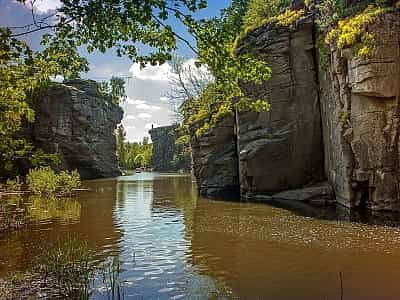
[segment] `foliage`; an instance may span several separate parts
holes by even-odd
[[[174,120],[178,122],[182,121],[182,117],[180,107],[187,99],[197,100],[212,81],[212,76],[205,66],[201,66],[197,67],[194,63],[193,65],[194,60],[188,60],[183,57],[178,55],[174,55],[170,63],[171,67],[171,74],[168,79],[169,80],[170,90],[166,95],[174,113]]]
[[[208,20],[201,20],[195,25],[193,31],[195,32],[199,54],[198,59],[198,64],[207,66],[213,76],[214,81],[207,86],[199,97],[195,99],[189,98],[181,105],[180,110],[184,119],[184,123],[189,125],[201,121],[203,128],[198,128],[196,136],[199,136],[207,131],[224,113],[231,112],[239,101],[243,103],[250,103],[254,100],[246,97],[240,86],[247,83],[259,84],[269,79],[271,75],[271,71],[266,62],[258,57],[254,57],[251,53],[244,53],[238,55],[232,50],[232,46],[243,25],[243,18],[247,9],[247,1],[241,0],[232,1],[231,6],[221,12],[220,16],[212,18]],[[219,114],[215,117],[212,115]],[[222,106],[221,110],[218,109]]]
[[[264,20],[278,15],[290,5],[291,0],[250,0],[248,5],[248,9],[243,19],[243,24],[245,28],[255,26],[255,24],[261,24]]]
[[[175,129],[175,143],[176,147],[174,156],[171,164],[174,170],[181,170],[187,168],[191,163],[191,154],[190,137],[188,127],[184,125],[182,125]]]
[[[196,130],[195,135],[198,139],[199,138],[209,131],[211,128],[210,124],[207,122],[205,122],[200,128]]]
[[[330,62],[330,49],[328,45],[326,44],[324,40],[325,38],[323,34],[320,34],[317,38],[316,43],[316,47],[318,50],[318,64],[319,70],[320,72],[324,70],[326,70],[327,67]]]
[[[82,185],[81,184],[80,176],[77,170],[72,170],[74,171],[62,171],[59,173],[57,178],[58,192],[65,194],[71,193],[73,190],[78,188]]]
[[[35,194],[39,194],[70,193],[81,185],[80,177],[78,171],[63,171],[59,174],[57,174],[49,167],[38,167],[40,168],[31,169],[27,177],[27,183],[30,191]]]
[[[118,161],[121,168],[124,169],[126,164],[126,152],[125,143],[126,133],[124,128],[122,124],[119,124],[116,131],[116,147],[117,145],[116,152]]]
[[[103,52],[110,48],[116,49],[117,56],[127,55],[133,60],[140,63],[151,62],[154,66],[157,62],[163,63],[171,58],[171,51],[175,49],[177,40],[182,40],[187,43],[182,37],[174,32],[167,21],[173,19],[184,24],[194,22],[191,13],[206,7],[206,0],[176,0],[166,1],[144,0],[97,0],[79,1],[61,0],[61,5],[57,13],[57,21],[56,25],[38,26],[30,31],[35,31],[52,28],[54,32],[53,37],[57,40],[64,40],[76,46],[85,45],[89,53],[96,49]],[[142,54],[139,53],[139,49],[147,48]],[[17,0],[25,4],[26,0]]]
[[[345,111],[343,113],[342,111],[339,115],[339,120],[344,124],[348,122],[350,118],[350,116],[349,112]]]
[[[17,177],[14,179],[7,179],[6,184],[6,190],[11,191],[21,191],[22,189],[23,182],[21,181],[19,176],[15,176]]]
[[[34,122],[34,110],[32,109],[35,99],[37,99],[43,89],[51,83],[50,78],[58,75],[62,75],[66,78],[75,76],[80,71],[87,70],[87,64],[86,60],[80,58],[75,47],[66,44],[62,42],[52,42],[41,52],[33,52],[24,42],[11,37],[11,31],[7,28],[0,28],[0,151],[1,155],[0,164],[0,171],[6,172],[10,174],[18,160],[26,159],[30,159],[33,165],[39,165],[43,163],[56,160],[55,156],[49,156],[42,151],[34,149],[27,141],[17,135],[22,126],[23,122]]]
[[[149,166],[151,162],[152,156],[152,144],[148,142],[148,137],[143,138],[143,142],[135,142],[131,143],[129,142],[125,142],[125,132],[119,129],[121,126],[121,124],[117,131],[117,156],[119,161],[119,165],[121,169],[126,170],[132,170],[138,168],[145,168]]]
[[[105,52],[107,48],[115,48],[118,55],[126,55],[143,65],[147,61],[152,63],[163,62],[171,58],[170,52],[175,49],[177,40],[184,40],[165,22],[172,17],[186,24],[193,22],[191,13],[206,7],[206,0],[184,0],[162,1],[144,0],[138,1],[130,0],[126,1],[102,0],[76,1],[62,0],[60,9],[52,16],[54,23],[48,21],[48,16],[42,19],[36,19],[34,13],[34,1],[18,0],[23,3],[32,5],[32,24],[15,28],[13,32],[8,28],[0,27],[0,172],[11,174],[19,159],[31,159],[35,149],[24,139],[16,136],[24,121],[33,122],[34,118],[33,101],[50,82],[50,78],[60,75],[66,79],[79,77],[80,72],[88,70],[88,62],[78,54],[77,47],[85,45],[89,53],[96,49]],[[35,32],[51,29],[51,33],[44,34],[42,41],[43,51],[34,52],[25,43],[15,38]],[[112,97],[114,101],[124,94],[121,80],[114,77],[105,89]],[[146,55],[140,55],[137,48],[139,44],[147,46]],[[50,163],[41,163],[36,154],[31,165],[36,166]]]
[[[374,48],[375,40],[374,35],[366,30],[366,25],[373,23],[376,19],[378,17],[384,13],[385,9],[380,7],[368,6],[366,9],[352,17],[347,18],[339,21],[337,27],[329,31],[326,36],[325,40],[327,44],[332,44],[341,49],[351,47],[355,50],[357,55],[361,57],[367,58],[371,55]]]
[[[277,24],[281,26],[289,27],[293,27],[297,20],[299,20],[303,15],[304,17],[304,9],[296,10],[286,9],[283,13],[272,17],[269,20],[269,22],[274,22]]]
[[[111,99],[112,103],[117,104],[118,104],[126,99],[125,82],[123,78],[112,76],[109,82],[105,81],[101,82],[99,86],[99,90],[102,95]]]

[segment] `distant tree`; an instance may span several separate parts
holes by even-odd
[[[117,150],[117,156],[121,170],[126,168],[126,150],[125,143],[126,133],[124,128],[122,124],[120,124],[117,128],[116,132]]]

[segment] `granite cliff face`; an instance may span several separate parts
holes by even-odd
[[[166,126],[154,128],[149,131],[152,141],[153,145],[152,160],[151,165],[155,171],[174,171],[183,170],[185,171],[190,170],[190,157],[186,157],[182,155],[183,149],[183,145],[177,145],[176,142],[178,136],[176,131],[179,125],[172,125],[170,126]]]
[[[271,104],[271,111],[258,113],[249,111],[237,112],[234,122],[225,120],[227,126],[216,126],[199,139],[192,133],[194,171],[201,193],[205,195],[226,189],[240,191],[241,198],[256,198],[260,200],[283,199],[307,201],[311,199],[333,198],[333,191],[337,202],[349,208],[361,207],[376,210],[400,211],[400,143],[399,139],[400,113],[399,99],[400,89],[400,16],[398,11],[381,16],[369,29],[376,35],[376,50],[371,58],[367,60],[355,57],[350,49],[339,50],[331,49],[327,66],[318,65],[318,50],[316,45],[315,26],[310,18],[301,18],[293,30],[267,24],[250,33],[239,43],[238,54],[250,52],[268,61],[273,73],[272,78],[261,86],[243,85],[245,93],[255,99],[267,99]],[[238,178],[232,181],[234,171],[220,170],[238,170]],[[328,184],[314,184],[326,180]]]
[[[365,60],[354,56],[349,48],[342,51],[331,49],[330,62],[325,70],[320,73],[322,117],[323,121],[325,159],[325,168],[328,179],[336,193],[336,198],[339,203],[350,208],[361,207],[376,210],[389,210],[400,211],[400,176],[399,155],[400,143],[399,139],[400,123],[400,13],[391,13],[380,17],[370,29],[374,32],[376,39],[376,48],[372,58]]]
[[[52,84],[45,92],[36,110],[36,120],[31,129],[30,138],[33,144],[50,153],[58,153],[61,159],[60,169],[77,169],[83,179],[87,179],[107,177],[114,177],[120,175],[116,154],[116,142],[114,132],[117,126],[121,121],[124,112],[118,105],[105,98],[99,93],[97,83],[89,80],[73,80],[60,84]]]
[[[323,158],[320,110],[319,106],[316,68],[314,63],[313,26],[311,18],[303,18],[294,30],[274,24],[267,24],[250,33],[241,42],[237,50],[238,55],[248,52],[267,61],[273,72],[271,79],[260,86],[251,85],[243,86],[243,91],[254,99],[265,99],[271,104],[271,110],[267,112],[238,112],[237,116],[240,182],[242,197],[253,197],[259,194],[270,194],[284,190],[296,189],[310,183],[321,181],[323,177]]]

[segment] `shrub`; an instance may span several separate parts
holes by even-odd
[[[80,177],[77,171],[63,171],[59,174],[57,174],[49,167],[41,167],[39,168],[31,169],[27,177],[27,183],[30,190],[35,194],[52,194],[57,192],[60,193],[71,193],[74,189],[79,187],[81,183],[80,181]]]
[[[248,6],[248,10],[246,14],[243,19],[244,27],[252,27],[256,24],[260,24],[263,20],[268,19],[281,13],[285,8],[289,6],[291,0],[250,0]]]
[[[339,21],[337,27],[330,30],[326,36],[325,41],[328,44],[334,44],[338,49],[349,48],[353,48],[358,56],[365,58],[367,58],[372,54],[375,44],[375,36],[366,30],[366,26],[372,23],[381,15],[385,12],[385,9],[380,7],[375,7],[371,5],[366,8],[366,9],[352,17],[347,18]]]
[[[58,174],[57,182],[58,188],[61,193],[70,193],[75,189],[79,188],[81,185],[80,176],[76,169],[72,171],[61,171],[59,175]]]
[[[5,186],[6,190],[13,191],[21,191],[22,187],[22,183],[19,176],[18,176],[14,179],[8,179]]]
[[[57,189],[57,174],[49,167],[41,167],[39,168],[31,169],[27,177],[27,183],[30,190],[31,191],[36,194],[48,194],[55,193]]]

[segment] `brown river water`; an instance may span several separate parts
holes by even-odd
[[[88,242],[89,247],[104,257],[119,256],[122,263],[122,270],[119,276],[125,299],[341,299],[340,276],[342,272],[343,299],[400,299],[400,227],[383,225],[379,223],[349,221],[355,219],[337,210],[307,210],[301,206],[289,209],[263,204],[215,201],[198,197],[191,176],[145,173],[114,179],[85,182],[85,186],[91,189],[70,202],[51,204],[42,199],[32,199],[29,208],[33,222],[26,228],[15,232],[0,234],[0,277],[10,272],[23,271],[34,262],[35,258],[57,241],[71,235],[76,235]],[[101,282],[96,280],[92,299],[108,299],[102,291]]]

